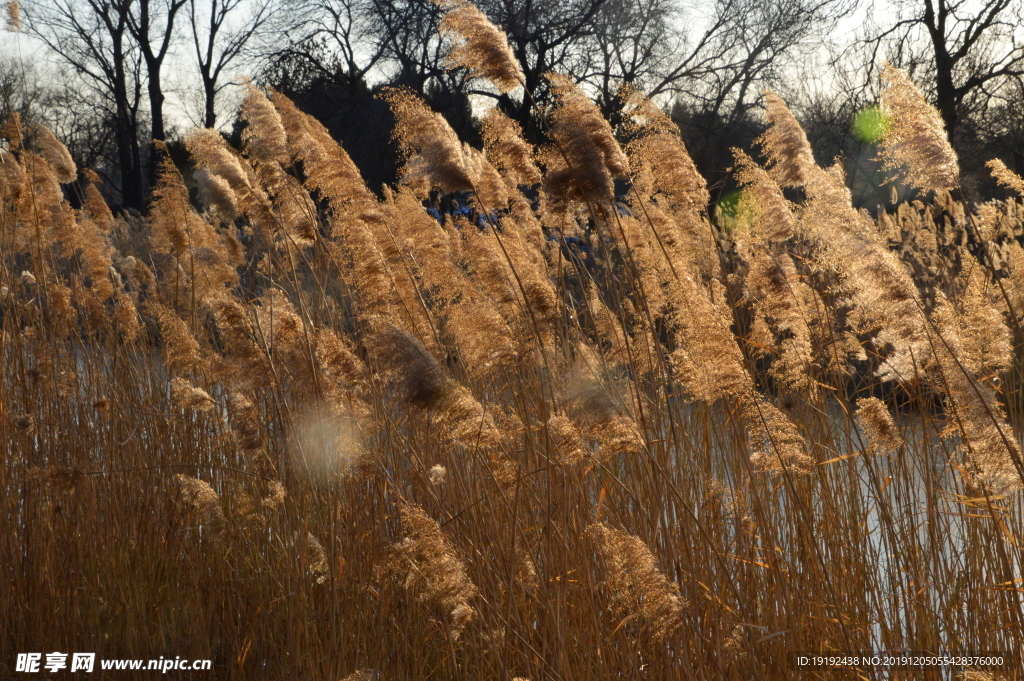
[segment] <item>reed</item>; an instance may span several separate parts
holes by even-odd
[[[1024,298],[1024,205],[1013,199],[976,206],[954,200],[955,166],[910,81],[890,70],[886,105],[897,120],[885,152],[936,192],[874,219],[852,207],[840,172],[818,166],[798,122],[778,96],[766,96],[768,130],[756,151],[735,151],[742,200],[734,216],[708,214],[708,192],[670,120],[636,92],[625,94],[622,129],[613,129],[579,88],[553,74],[547,145],[536,151],[501,113],[486,115],[483,152],[463,144],[439,115],[406,90],[389,92],[407,170],[380,199],[367,190],[346,152],[281,94],[247,90],[241,150],[208,129],[188,136],[201,206],[192,205],[183,175],[165,160],[147,216],[113,215],[85,173],[80,209],[62,198],[79,174],[51,133],[8,124],[0,157],[0,548],[0,676],[9,677],[18,652],[94,651],[107,658],[209,657],[221,679],[629,679],[877,678],[878,669],[792,670],[789,652],[900,650],[1007,653],[1004,669],[914,670],[893,678],[1020,678],[1024,520],[1020,439],[1024,413],[1019,304]],[[468,4],[450,4],[443,29],[457,44],[451,63],[508,91],[522,80],[503,35]],[[470,217],[428,214],[422,198],[434,190],[472,192]],[[999,180],[1019,191],[1021,180],[996,164]],[[539,186],[538,206],[523,198],[522,185]],[[614,195],[619,178],[630,180],[628,196]]]

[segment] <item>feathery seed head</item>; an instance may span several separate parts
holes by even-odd
[[[210,210],[215,212],[223,219],[229,222],[235,221],[238,211],[237,199],[229,183],[221,176],[211,172],[204,167],[195,172],[194,177],[198,188],[200,201]]]
[[[879,453],[890,453],[902,446],[904,442],[899,430],[896,426],[888,409],[882,401],[874,397],[860,399],[857,404],[856,415],[872,446]]]
[[[443,533],[439,524],[419,506],[411,503],[404,503],[399,508],[401,519],[407,535],[405,539],[394,546],[395,557],[394,568],[397,573],[403,576],[405,588],[414,593],[419,600],[439,606],[449,611],[453,632],[457,636],[476,615],[476,610],[469,604],[479,593],[475,584],[470,580],[464,565],[453,546]]]
[[[6,0],[5,5],[5,11],[6,17],[5,26],[5,30],[9,32],[17,32],[21,30],[22,24],[20,13],[20,6],[18,0]]]
[[[557,105],[550,115],[552,144],[545,152],[545,162],[548,171],[545,177],[546,190],[561,201],[578,200],[600,202],[610,200],[613,194],[613,179],[627,175],[629,170],[628,160],[615,138],[611,127],[598,108],[575,83],[565,76],[558,74],[547,74]]]
[[[488,159],[516,185],[535,185],[541,181],[541,176],[534,159],[534,150],[522,136],[522,130],[518,123],[503,114],[498,108],[494,106],[483,119],[481,132]]]
[[[447,11],[439,26],[440,35],[454,39],[455,43],[446,57],[446,63],[449,69],[466,68],[471,76],[487,80],[494,84],[502,95],[521,85],[526,80],[512,52],[506,34],[496,26],[471,2],[460,0],[434,0]]]
[[[407,164],[407,172],[412,168],[415,176],[424,178],[432,185],[447,193],[472,188],[472,181],[468,172],[462,145],[457,136],[443,116],[431,110],[423,100],[407,88],[386,88],[380,96],[389,103],[396,120],[394,135],[402,152],[410,162],[418,155],[420,162]]]
[[[416,338],[385,320],[377,318],[371,320],[367,345],[380,368],[391,373],[402,397],[414,406],[427,408],[435,405],[454,387],[454,383],[447,375],[443,368],[424,346]]]
[[[199,411],[208,411],[215,407],[216,403],[205,390],[191,385],[187,380],[179,377],[171,380],[171,387],[172,399],[177,406],[182,409],[193,409]]]
[[[242,133],[242,141],[247,154],[264,162],[276,162],[287,165],[290,160],[287,145],[287,140],[281,117],[277,111],[261,90],[250,84],[245,88],[246,94],[241,106],[240,118],[247,124]]]
[[[445,483],[447,476],[447,469],[443,466],[439,464],[435,464],[429,471],[428,476],[430,483],[435,486],[439,486]]]
[[[219,496],[208,482],[180,474],[176,474],[175,478],[180,488],[182,501],[187,505],[193,507],[199,514],[202,521],[211,532],[215,535],[223,530],[226,521]]]
[[[1000,185],[1014,191],[1020,196],[1024,197],[1024,179],[1012,171],[999,159],[992,159],[986,165],[990,169],[993,176]]]
[[[57,180],[62,184],[74,182],[77,176],[77,168],[67,148],[47,127],[40,124],[35,127],[36,145],[38,153],[51,165],[55,172]]]
[[[640,538],[610,527],[601,522],[588,526],[585,534],[594,544],[601,559],[608,595],[614,607],[624,616],[639,615],[646,621],[652,638],[656,641],[662,641],[674,632],[682,623],[682,612],[685,604],[679,593],[678,585],[668,580],[658,567],[656,558],[649,548]]]
[[[634,165],[640,169],[637,174],[644,177],[655,190],[683,208],[700,211],[705,209],[710,200],[705,181],[698,171],[682,140],[679,127],[636,88],[627,88],[619,94],[624,103],[624,112],[627,116],[626,131],[636,137],[626,148]]]
[[[886,168],[903,173],[909,183],[925,191],[951,189],[959,185],[959,169],[957,156],[949,142],[941,116],[935,107],[928,103],[921,92],[902,71],[886,63],[881,77],[886,86],[881,98],[881,106],[890,122],[880,139],[882,161]]]
[[[812,150],[802,127],[780,96],[767,90],[764,94],[765,112],[765,119],[769,126],[768,130],[756,141],[770,161],[770,172],[779,185],[785,187],[793,187],[806,185],[815,163]]]

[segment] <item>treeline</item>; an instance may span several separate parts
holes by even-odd
[[[800,117],[821,163],[843,162],[857,205],[869,207],[908,196],[907,189],[886,185],[887,175],[878,169],[873,141],[887,122],[875,119],[877,69],[885,60],[908,71],[940,111],[947,132],[962,161],[965,194],[977,197],[999,194],[982,164],[995,156],[1017,171],[1023,167],[1024,125],[1018,113],[1024,102],[1024,55],[1015,19],[1024,8],[1021,0],[990,0],[967,7],[951,0],[916,0],[873,13],[853,0],[709,0],[699,7],[676,0],[486,0],[478,5],[507,34],[510,50],[521,64],[528,98],[520,87],[503,94],[471,77],[466,69],[448,69],[449,31],[441,22],[455,0],[43,0],[20,8],[11,0],[8,25],[45,49],[31,57],[7,56],[0,64],[0,115],[19,112],[25,124],[37,120],[54,129],[80,166],[97,169],[111,203],[124,208],[144,208],[158,161],[152,141],[166,142],[173,156],[187,127],[213,127],[238,136],[237,86],[247,76],[292,98],[343,143],[373,189],[395,181],[399,160],[391,143],[393,118],[377,95],[384,87],[409,87],[444,116],[463,140],[479,143],[477,102],[491,102],[521,126],[530,142],[544,141],[537,113],[550,102],[544,73],[563,72],[588,91],[614,126],[620,119],[618,91],[625,85],[638,88],[668,108],[697,164],[713,186],[712,201],[729,203],[731,147],[746,147],[761,131],[761,93],[767,88],[783,93]],[[838,30],[854,22],[856,31]]]

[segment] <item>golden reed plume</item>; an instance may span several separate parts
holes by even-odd
[[[992,159],[986,164],[990,169],[992,175],[1000,185],[1014,191],[1020,196],[1024,197],[1024,179],[1012,171],[999,159]]]
[[[504,94],[523,84],[526,80],[521,69],[510,48],[506,34],[494,25],[474,4],[460,0],[435,0],[440,7],[447,10],[439,25],[439,33],[454,40],[454,44],[446,56],[446,63],[450,69],[466,68],[471,76],[487,80],[494,84],[500,93]]]
[[[941,116],[935,107],[929,104],[920,91],[903,71],[887,64],[881,75],[886,86],[881,98],[882,109],[888,120],[880,141],[882,163],[891,170],[902,173],[910,184],[924,190],[949,190],[959,185],[959,169],[957,156],[948,139]]]

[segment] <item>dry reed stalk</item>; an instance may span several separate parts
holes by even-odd
[[[184,216],[147,241],[141,218],[109,215],[92,195],[79,214],[64,203],[55,169],[32,150],[9,144],[0,178],[0,440],[7,446],[0,481],[0,614],[7,635],[0,662],[43,641],[72,651],[101,632],[134,658],[155,657],[166,638],[206,642],[190,654],[245,678],[341,678],[359,669],[358,679],[500,677],[598,679],[628,677],[745,679],[776,676],[792,650],[940,648],[956,641],[977,650],[1019,649],[1014,538],[1022,535],[1013,457],[1021,411],[1017,348],[1008,343],[1009,308],[966,244],[963,223],[969,214],[1012,301],[1019,298],[1024,210],[1014,201],[967,209],[944,194],[871,222],[853,211],[840,173],[793,161],[809,201],[789,206],[765,172],[749,166],[743,207],[729,235],[711,225],[700,203],[704,190],[665,121],[639,103],[634,115],[647,149],[631,156],[635,190],[627,205],[573,205],[560,215],[534,210],[514,187],[530,176],[530,148],[518,138],[505,161],[488,141],[489,160],[506,175],[501,183],[461,145],[483,204],[500,183],[512,197],[496,228],[430,220],[409,190],[392,192],[382,205],[369,195],[350,160],[317,123],[275,96],[290,158],[212,149],[205,182],[221,194],[206,226],[191,222],[179,187],[168,189],[168,215]],[[910,310],[915,287],[940,332],[926,325],[921,382],[900,387],[921,406],[935,389],[947,399],[944,412],[902,404],[903,391],[850,405],[848,394],[878,386],[866,355],[853,365],[861,373],[815,372],[824,389],[786,402],[785,383],[733,337],[750,323],[768,349],[808,334],[823,366],[835,348],[858,347],[847,312],[866,337],[916,332],[911,321],[864,317],[879,300],[894,314]],[[300,189],[279,175],[304,179],[303,193],[331,209],[314,217],[316,244],[296,249],[278,193]],[[485,314],[501,318],[518,358],[484,372],[499,331],[471,328]],[[256,263],[230,286],[190,305],[216,263]],[[670,388],[660,357],[671,352],[694,404]],[[859,427],[877,454],[899,448],[899,457],[856,456],[849,438]],[[112,247],[106,271],[85,258],[89,240]],[[270,238],[239,238],[226,220],[234,200],[242,225]],[[319,454],[363,464],[351,470],[318,465]],[[828,461],[812,468],[804,435]],[[911,412],[896,428],[886,403]],[[591,252],[549,239],[576,235]],[[737,307],[744,275],[753,308]],[[781,408],[762,391],[779,385]],[[208,246],[194,247],[200,230],[208,230]],[[945,580],[957,589],[920,589]],[[821,292],[800,291],[803,276]],[[859,248],[866,261],[842,261]],[[810,321],[798,328],[798,304]],[[103,301],[96,280],[113,292]],[[384,566],[399,580],[380,580]]]

